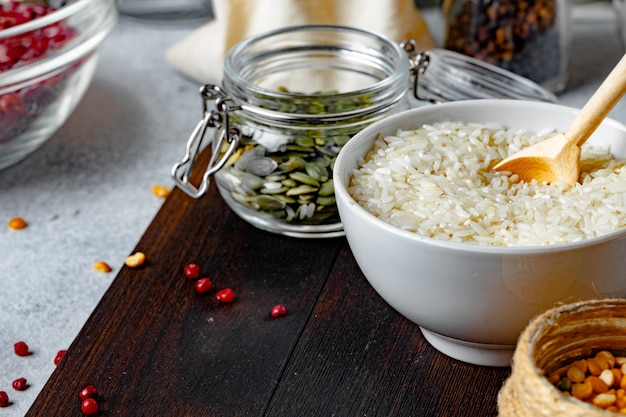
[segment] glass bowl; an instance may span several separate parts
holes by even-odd
[[[34,50],[39,46],[30,40],[42,37],[41,32],[67,31],[61,47],[49,49],[39,57],[33,57],[6,69],[0,68],[0,169],[5,168],[21,160],[39,147],[63,125],[82,98],[93,77],[97,62],[97,48],[113,27],[118,17],[114,0],[77,0],[70,2],[50,13],[25,23],[0,30],[0,65],[15,45],[23,45]]]

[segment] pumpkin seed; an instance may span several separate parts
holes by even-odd
[[[274,196],[268,195],[259,195],[250,200],[255,208],[265,211],[272,211],[281,210],[285,208],[286,204],[283,200]]]
[[[311,160],[311,163],[314,163],[322,167],[327,168],[330,166],[331,158],[325,155],[323,155],[315,158]]]
[[[301,194],[300,196],[299,194],[296,202],[299,204],[308,204],[310,203],[314,200],[315,196],[314,194]]]
[[[289,178],[290,178],[301,183],[307,184],[312,186],[315,187],[319,187],[320,185],[319,181],[312,177],[306,173],[300,171],[296,171],[289,174]]]
[[[347,143],[350,138],[350,136],[346,135],[339,135],[334,137],[333,136],[334,143],[339,146],[343,146]]]
[[[245,170],[250,173],[260,176],[265,176],[270,174],[276,169],[278,165],[273,159],[266,157],[259,157],[255,158],[250,158],[245,165]]]
[[[263,178],[253,174],[245,172],[241,172],[239,175],[239,179],[241,180],[241,186],[246,189],[255,190],[262,188],[265,182]]]
[[[329,177],[328,171],[327,171],[326,167],[320,165],[315,162],[310,162],[305,165],[305,170],[307,175],[311,178],[319,182],[327,181]]]
[[[332,180],[328,180],[322,184],[318,193],[321,196],[327,197],[328,196],[334,195],[334,184]]]
[[[294,196],[312,193],[318,190],[318,188],[305,184],[303,184],[296,187],[289,189],[285,194],[288,196]]]
[[[285,148],[289,151],[300,152],[298,153],[312,154],[316,151],[314,146],[304,147],[306,146],[300,146],[296,144],[290,144]]]
[[[263,194],[274,194],[272,195],[282,194],[288,191],[291,188],[284,186],[279,187],[281,188],[269,188],[265,187],[259,190]]]
[[[281,172],[287,173],[303,167],[307,164],[302,157],[292,155],[285,161],[279,164],[278,169]]]
[[[326,196],[328,197],[319,196],[316,201],[317,204],[321,206],[330,206],[335,204],[336,203],[335,198],[334,196]]]
[[[283,194],[275,195],[282,200],[286,203],[289,204],[293,204],[297,202],[297,200],[291,197],[289,197]]]
[[[304,136],[302,137],[297,137],[294,141],[295,144],[301,147],[306,148],[310,148],[316,145],[316,142],[314,138],[309,136]]]

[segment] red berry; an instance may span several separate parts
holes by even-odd
[[[12,387],[16,390],[21,391],[25,390],[28,386],[27,384],[27,380],[24,378],[18,378],[12,382]]]
[[[95,399],[91,398],[87,398],[82,401],[81,405],[81,409],[84,414],[88,415],[92,415],[98,412],[98,404]]]
[[[195,282],[195,288],[197,292],[202,294],[207,292],[211,290],[212,288],[212,283],[210,279],[208,278],[202,278]]]
[[[30,353],[28,345],[25,342],[21,341],[14,344],[14,350],[16,355],[21,356],[28,356]]]
[[[59,350],[57,354],[54,359],[54,364],[57,365],[58,365],[61,360],[64,356],[66,354],[67,350]]]
[[[0,391],[0,407],[6,407],[10,405],[8,394],[4,391]]]
[[[10,140],[23,132],[28,123],[37,118],[45,111],[52,100],[56,97],[74,68],[69,66],[66,71],[39,82],[33,86],[28,86],[0,94],[0,138]],[[67,44],[76,36],[77,32],[65,22],[57,22],[32,31],[12,36],[5,36],[0,41],[0,72],[20,67],[34,61],[41,60],[51,53]],[[11,1],[0,1],[0,30],[10,28],[36,19],[55,11],[53,7],[23,2]]]
[[[197,278],[200,274],[200,267],[199,265],[194,263],[190,263],[184,267],[184,273],[187,278],[192,279],[193,279]]]
[[[274,317],[282,316],[287,314],[287,310],[285,306],[281,304],[278,304],[274,306],[271,311],[271,316]]]
[[[228,288],[221,290],[216,293],[216,299],[222,302],[229,303],[233,302],[235,297],[235,294],[233,290],[229,288]]]
[[[97,389],[92,385],[88,385],[82,389],[79,393],[80,398],[84,400],[88,399],[89,398],[95,398],[97,395]]]
[[[21,35],[5,38],[0,45],[0,71],[42,56],[49,50],[57,49],[70,40],[76,32],[62,23],[56,23]],[[55,11],[54,8],[41,5],[28,4],[12,1],[0,5],[0,29],[4,29],[31,21]]]

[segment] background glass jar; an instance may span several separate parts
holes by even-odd
[[[172,176],[180,188],[192,197],[200,197],[207,192],[210,177],[214,177],[221,196],[235,213],[258,228],[290,236],[310,238],[342,236],[344,232],[335,206],[332,173],[334,161],[343,144],[363,128],[383,118],[422,103],[477,98],[508,98],[556,101],[554,96],[534,83],[501,69],[454,52],[434,49],[418,53],[413,42],[407,41],[400,45],[380,35],[354,28],[335,26],[295,26],[269,32],[246,39],[233,47],[226,56],[222,86],[208,85],[202,87],[203,117],[188,140],[185,157],[172,168]],[[197,156],[207,145],[203,140],[208,133],[212,155],[199,187],[189,181]]]
[[[617,23],[617,27],[621,42],[622,48],[626,51],[626,0],[612,0],[613,5],[616,13]]]
[[[122,16],[148,21],[153,21],[157,23],[170,22],[168,21],[208,20],[213,16],[212,4],[211,0],[116,0],[118,10]]]
[[[561,91],[566,87],[571,37],[570,28],[570,10],[567,0],[443,0],[443,11],[446,27],[444,47],[498,66],[530,79],[555,93]]]
[[[408,56],[397,44],[372,33],[350,28],[322,26],[310,26],[284,29],[242,41],[229,52],[225,60],[223,87],[204,86],[203,95],[207,106],[219,121],[217,136],[225,145],[212,144],[213,150],[221,155],[212,162],[220,167],[213,173],[220,193],[231,209],[249,223],[268,231],[299,237],[326,237],[343,235],[341,223],[336,210],[331,172],[335,158],[341,147],[350,137],[370,123],[409,107],[407,96],[410,77]],[[238,145],[231,151],[229,137],[233,135]]]

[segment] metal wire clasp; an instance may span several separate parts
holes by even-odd
[[[424,73],[430,61],[430,57],[427,52],[418,53],[416,40],[410,39],[400,43],[400,47],[405,50],[409,58],[410,68],[410,72],[413,77],[413,94],[415,99],[433,101],[419,96],[419,81],[420,75]]]
[[[203,117],[192,132],[188,140],[184,157],[172,167],[171,174],[178,187],[191,197],[198,198],[204,195],[208,189],[210,182],[210,176],[222,168],[236,149],[240,136],[240,131],[238,127],[230,123],[229,112],[241,109],[240,107],[232,105],[232,99],[217,85],[205,85],[199,89],[203,102]],[[210,160],[202,177],[202,181],[198,187],[194,186],[190,181],[193,168],[200,153],[203,149],[202,145],[208,130],[215,131],[210,143],[212,153]]]

